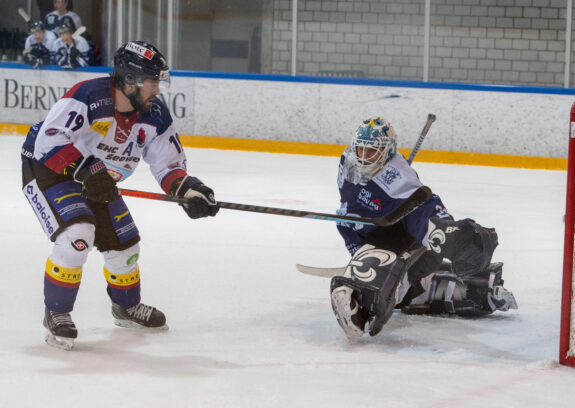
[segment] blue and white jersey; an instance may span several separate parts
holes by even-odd
[[[151,172],[166,193],[174,180],[187,175],[185,154],[173,125],[173,121],[168,109],[157,97],[150,111],[145,113],[135,112],[128,116],[124,116],[115,110],[114,91],[109,77],[103,77],[78,83],[65,94],[53,107],[41,125],[34,142],[33,158],[59,174],[73,174],[77,165],[86,158],[93,156],[103,161],[110,175],[118,182],[130,176],[143,158],[150,166]],[[28,140],[24,142],[31,145],[32,141]]]
[[[44,19],[45,29],[54,32],[55,35],[58,36],[58,28],[63,24],[67,24],[71,27],[73,32],[82,26],[81,18],[78,15],[78,14],[72,11],[68,11],[64,14],[60,16],[59,11],[55,10],[45,15]]]
[[[53,44],[57,37],[56,36],[53,32],[49,31],[45,31],[44,38],[42,42],[43,43],[38,43],[35,39],[33,34],[28,36],[26,39],[24,48],[27,49],[35,44],[42,44],[42,46],[46,48],[49,53],[53,48]]]
[[[402,204],[410,195],[423,185],[414,169],[409,165],[407,161],[399,152],[373,177],[365,185],[359,184],[354,184],[354,155],[349,147],[341,157],[339,166],[338,183],[340,194],[340,207],[337,214],[373,218],[385,216]],[[407,232],[415,239],[425,245],[426,236],[429,218],[433,217],[452,218],[437,195],[433,194],[427,202],[404,218],[402,222]],[[338,222],[337,228],[344,239],[346,247],[351,254],[355,253],[361,246],[368,242],[368,234],[375,232],[376,226]],[[381,233],[386,233],[384,228]]]
[[[52,43],[51,54],[53,64],[75,68],[89,66],[94,62],[93,50],[86,39],[79,35],[69,46],[60,38],[58,38]],[[74,56],[72,52],[73,47],[77,49],[78,55]]]

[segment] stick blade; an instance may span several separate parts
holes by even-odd
[[[296,269],[300,272],[309,275],[326,278],[330,278],[334,276],[343,276],[344,273],[347,267],[343,267],[327,268],[306,266],[300,264],[296,264]]]
[[[30,20],[30,18],[26,11],[22,8],[18,8],[18,12],[23,19],[28,23]]]
[[[86,31],[86,27],[85,26],[81,26],[72,34],[73,39],[76,39]]]

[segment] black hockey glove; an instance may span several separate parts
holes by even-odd
[[[74,46],[73,45],[70,49],[69,58],[69,64],[72,68],[76,68],[80,66],[81,65],[78,61],[79,56],[80,58],[80,53],[78,49]]]
[[[184,204],[180,204],[184,209],[190,218],[195,219],[210,216],[215,216],[219,210],[219,205],[215,200],[213,190],[205,185],[198,179],[194,177],[186,176],[188,177],[177,179],[172,185],[171,194],[177,197],[189,198],[188,202]]]
[[[103,162],[97,158],[89,157],[88,159],[84,160],[74,175],[75,179],[83,183],[84,193],[88,200],[101,203],[107,203],[116,200],[120,195],[114,179],[109,175]]]

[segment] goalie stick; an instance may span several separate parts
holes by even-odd
[[[338,215],[307,211],[286,209],[253,205],[224,202],[218,202],[220,208],[235,210],[287,216],[342,222],[383,226],[389,226],[394,224],[423,204],[432,194],[430,187],[422,186],[415,191],[410,197],[395,210],[386,216],[375,218],[366,218]],[[186,204],[191,198],[176,197],[168,195],[136,190],[122,189],[118,189],[123,196],[127,196]]]
[[[409,157],[407,161],[408,161],[409,165],[412,163],[418,151],[432,124],[436,119],[436,115],[431,113],[429,114],[428,115],[427,120],[416,143],[416,144],[412,150]]]
[[[313,267],[300,264],[296,264],[296,268],[299,272],[314,276],[330,278],[334,276],[342,276],[346,269],[346,267]],[[429,131],[432,124],[436,119],[436,115],[429,112],[426,122],[414,147],[412,150],[408,159],[408,164],[411,165],[422,144],[423,141]]]

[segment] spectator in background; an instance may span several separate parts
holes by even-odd
[[[58,31],[60,36],[54,43],[52,50],[52,62],[66,69],[70,69],[88,66],[93,63],[93,49],[88,43],[86,39],[81,36],[73,37],[73,28],[66,24],[60,26]]]
[[[37,68],[41,65],[46,64],[50,64],[51,60],[51,50],[53,49],[53,45],[56,39],[56,35],[50,31],[46,31],[42,21],[35,21],[30,24],[30,34],[26,40],[23,53],[23,59],[25,63],[31,65],[35,68]]]
[[[47,14],[44,18],[44,22],[46,30],[50,30],[54,32],[54,34],[59,35],[59,28],[62,24],[66,24],[71,27],[73,32],[82,26],[81,18],[75,13],[71,11],[68,11],[68,0],[54,0],[53,4],[55,10]]]

